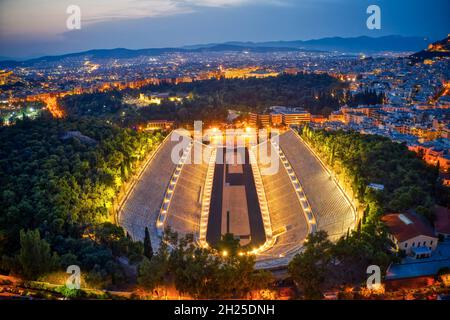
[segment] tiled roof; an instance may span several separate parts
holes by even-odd
[[[430,225],[426,223],[421,219],[415,215],[410,213],[406,213],[400,214],[396,213],[394,214],[388,214],[382,217],[382,220],[387,227],[390,234],[391,234],[400,242],[408,240],[418,236],[423,235],[431,237],[435,237],[433,230]]]
[[[436,219],[434,225],[435,223],[435,229],[437,233],[439,233],[450,234],[450,209],[440,206],[436,206],[435,211]]]

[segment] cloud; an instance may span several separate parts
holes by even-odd
[[[171,0],[185,6],[209,7],[231,7],[247,5],[255,4],[264,5],[282,5],[287,4],[292,0]]]
[[[106,0],[99,0],[95,1],[85,0],[78,0],[83,11],[83,16],[82,20],[88,23],[91,23],[121,19],[135,19],[153,17],[160,17],[191,13],[200,10],[205,7],[222,8],[234,7],[253,4],[259,4],[274,5],[280,3],[285,0]]]
[[[191,13],[200,11],[204,8],[226,8],[250,5],[278,5],[283,2],[292,0],[94,0],[42,0],[38,1],[22,0],[0,0],[0,35],[7,36],[16,35],[37,34],[55,35],[65,32],[65,22],[68,16],[65,9],[70,5],[78,5],[81,9],[81,21],[86,25],[108,21],[160,17]]]
[[[106,6],[102,1],[93,2],[91,1],[82,8],[82,22],[93,23],[120,19],[135,19],[151,17],[169,16],[179,14],[188,13],[192,11],[190,8],[181,6],[178,1],[170,0],[109,0]]]
[[[167,16],[190,13],[200,10],[204,7],[221,8],[235,7],[240,6],[254,4],[259,4],[274,5],[286,0],[108,0],[106,5],[102,0],[94,2],[90,0],[84,15],[83,20],[90,23],[93,22],[106,21],[114,19],[130,19]]]
[[[257,2],[253,0],[178,0],[180,1],[175,1],[183,5],[191,6],[210,7],[228,7],[247,4],[253,2]]]

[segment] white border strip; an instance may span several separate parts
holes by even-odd
[[[217,148],[213,148],[209,161],[208,166],[207,173],[204,186],[202,200],[202,204],[200,221],[199,244],[202,247],[208,247],[206,240],[210,208],[211,199],[213,184],[215,169],[217,153]]]

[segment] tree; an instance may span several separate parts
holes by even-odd
[[[23,230],[20,231],[20,242],[21,248],[17,257],[21,270],[21,274],[28,279],[36,279],[40,276],[53,270],[59,265],[57,253],[51,253],[50,245],[45,240],[40,238],[40,234],[38,230],[31,230],[26,232]]]
[[[169,269],[169,253],[168,248],[166,243],[161,242],[160,246],[156,255],[154,255],[150,261],[146,256],[140,264],[138,270],[138,284],[149,290],[153,290],[158,287],[164,285]]]
[[[330,255],[330,251],[332,244],[328,239],[328,234],[324,231],[318,231],[318,232],[308,235],[303,253],[297,254],[289,264],[288,269],[290,274],[303,293],[306,299],[321,299],[323,296],[321,290],[321,285],[323,284],[327,271],[327,267],[331,257]]]
[[[231,255],[237,255],[240,248],[240,243],[239,239],[235,239],[234,235],[230,233],[226,233],[226,234],[222,236],[220,240],[218,241],[216,246],[219,251],[223,253],[224,252],[226,252]]]
[[[109,222],[106,222],[95,226],[94,230],[95,240],[100,244],[110,249],[111,249],[112,253],[118,255],[125,254],[127,250],[127,244],[130,240],[126,238],[124,230],[121,226],[116,225]]]
[[[153,250],[151,242],[150,234],[149,233],[148,227],[145,228],[144,245],[144,254],[147,258],[151,260],[153,256]]]
[[[80,119],[68,117],[57,121],[44,115],[35,120],[19,120],[14,126],[0,127],[0,184],[2,188],[0,195],[0,256],[8,256],[2,262],[2,270],[22,272],[21,262],[16,257],[21,249],[20,241],[20,231],[38,228],[52,249],[56,251],[61,258],[63,266],[77,262],[85,273],[107,278],[117,282],[122,279],[120,265],[113,263],[117,257],[128,258],[131,263],[139,263],[143,258],[143,242],[132,242],[120,226],[106,222],[114,210],[113,204],[123,184],[139,167],[143,158],[158,145],[165,135],[159,133],[139,132],[113,125],[102,120],[87,117]],[[81,132],[81,137],[69,136],[68,132]],[[30,264],[23,259],[25,269]]]
[[[150,260],[146,259],[140,264],[138,282],[144,287],[152,289],[164,284],[174,284],[180,294],[187,294],[193,298],[206,299],[244,298],[250,291],[267,288],[272,281],[272,276],[269,272],[254,269],[255,257],[250,255],[235,255],[231,254],[225,255],[213,248],[204,248],[196,246],[192,234],[180,238],[176,233],[166,229],[163,240],[157,254]],[[168,249],[169,244],[171,249],[169,254]]]

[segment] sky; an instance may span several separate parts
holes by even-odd
[[[185,45],[239,41],[304,40],[335,36],[348,37],[366,35],[375,37],[387,35],[420,36],[436,39],[444,38],[450,33],[449,0],[246,0],[0,0],[0,58],[8,57],[20,59],[82,51],[92,49],[123,47],[133,49],[159,47],[177,47]],[[381,10],[381,30],[369,30],[366,25],[368,5],[377,4]],[[68,30],[66,23],[69,15],[66,11],[70,5],[79,6],[81,14],[81,28],[77,30]]]

